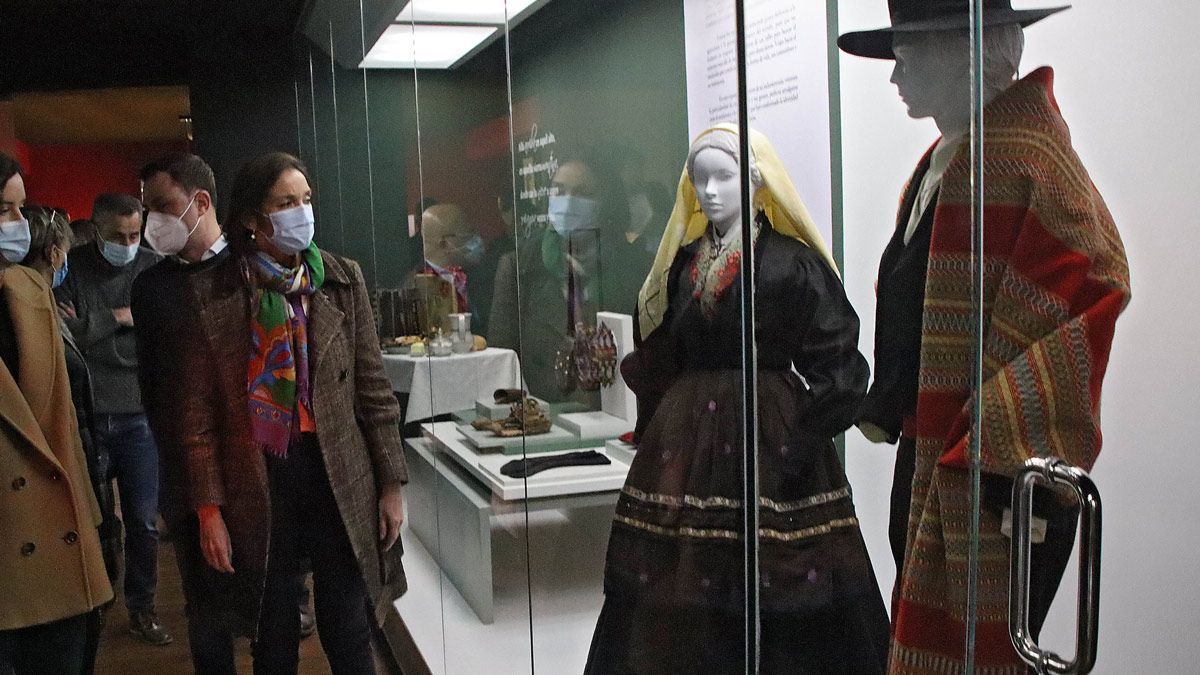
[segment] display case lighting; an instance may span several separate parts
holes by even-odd
[[[446,0],[411,0],[396,18],[397,23],[480,24],[503,25],[506,19],[510,21],[521,18],[526,9],[538,2],[538,0],[454,0],[450,3]]]
[[[401,69],[410,68],[433,69],[451,69],[471,58],[494,40],[507,25],[511,28],[550,0],[410,0],[361,62],[360,68]]]
[[[406,24],[396,23],[388,27],[360,64],[360,68],[373,68],[396,69],[404,68],[449,69],[468,59],[493,40],[500,30],[497,26],[426,24]]]

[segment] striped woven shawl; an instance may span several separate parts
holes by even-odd
[[[1053,71],[1043,67],[1013,85],[985,109],[984,173],[985,189],[984,301],[985,311],[982,459],[983,471],[1011,476],[1027,457],[1054,455],[1090,471],[1101,448],[1100,394],[1116,320],[1130,298],[1128,268],[1123,246],[1107,208],[1077,156],[1052,93]],[[890,673],[951,673],[963,670],[969,509],[966,449],[971,420],[973,349],[969,148],[964,144],[944,175],[934,220],[924,308],[916,432],[917,453],[904,572],[896,587]],[[976,673],[1026,673],[1007,636],[1009,544],[994,513],[983,513]]]

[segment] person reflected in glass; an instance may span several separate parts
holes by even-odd
[[[440,203],[428,207],[421,215],[421,228],[424,262],[417,270],[418,274],[436,275],[444,280],[453,290],[455,297],[456,311],[475,314],[479,303],[472,296],[472,281],[476,281],[470,271],[478,265],[485,251],[485,244],[482,237],[468,220],[464,211],[456,204]],[[477,318],[482,322],[486,319],[481,313]]]
[[[182,435],[191,504],[200,517],[199,545],[207,564],[213,599],[240,628],[252,635],[255,673],[295,673],[298,667],[299,619],[296,603],[304,558],[312,562],[317,632],[334,673],[374,673],[371,644],[376,629],[406,586],[398,540],[403,514],[401,484],[407,477],[399,429],[400,412],[383,369],[370,300],[359,264],[316,247],[311,185],[304,164],[286,153],[268,153],[246,163],[233,182],[229,215],[222,223],[232,256],[191,276],[195,308],[183,314],[202,339],[182,356]]]
[[[735,126],[724,125],[702,133],[692,144],[670,222],[638,301],[637,348],[621,366],[627,382],[638,396],[637,452],[618,502],[605,566],[605,599],[592,642],[586,673],[738,673],[745,672],[743,438],[741,310],[742,220],[738,136]],[[869,367],[857,348],[859,321],[845,295],[834,262],[773,149],[756,131],[750,139],[757,314],[759,467],[761,672],[766,673],[882,673],[888,644],[888,619],[859,528],[849,486],[831,438],[850,426],[867,385]]]

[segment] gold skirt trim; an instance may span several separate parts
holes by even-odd
[[[639,529],[663,536],[709,539],[740,540],[742,535],[739,531],[724,529],[706,529],[687,527],[665,527],[617,514],[614,521]],[[825,523],[793,531],[784,532],[776,529],[759,528],[759,539],[788,543],[829,533],[836,529],[842,528],[857,527],[859,523],[856,517],[832,519]]]
[[[623,487],[623,493],[629,497],[643,502],[677,508],[685,506],[701,509],[723,508],[737,509],[742,507],[742,501],[718,496],[703,498],[687,495],[679,496],[649,493],[630,486]],[[829,503],[841,499],[850,498],[850,487],[844,486],[839,489],[814,495],[801,500],[786,502],[778,502],[761,496],[759,500],[760,507],[779,513],[787,513]]]

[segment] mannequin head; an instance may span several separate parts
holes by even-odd
[[[453,204],[437,204],[425,209],[421,217],[423,245],[426,261],[443,268],[456,267],[470,268],[478,263],[484,251],[482,238],[468,222],[462,209]]]
[[[893,50],[896,60],[891,79],[912,118],[933,118],[944,133],[960,131],[969,127],[970,111],[970,46],[968,32],[959,30],[916,32],[897,32],[893,40]],[[1017,23],[1011,23],[984,29],[983,76],[983,97],[986,104],[1012,83],[1018,68],[1024,44],[1023,31]]]
[[[718,233],[722,235],[741,221],[743,201],[740,192],[739,146],[737,136],[722,129],[703,135],[692,144],[687,160],[687,173],[695,189],[701,209]],[[750,165],[752,195],[762,185],[762,179],[752,157]]]

